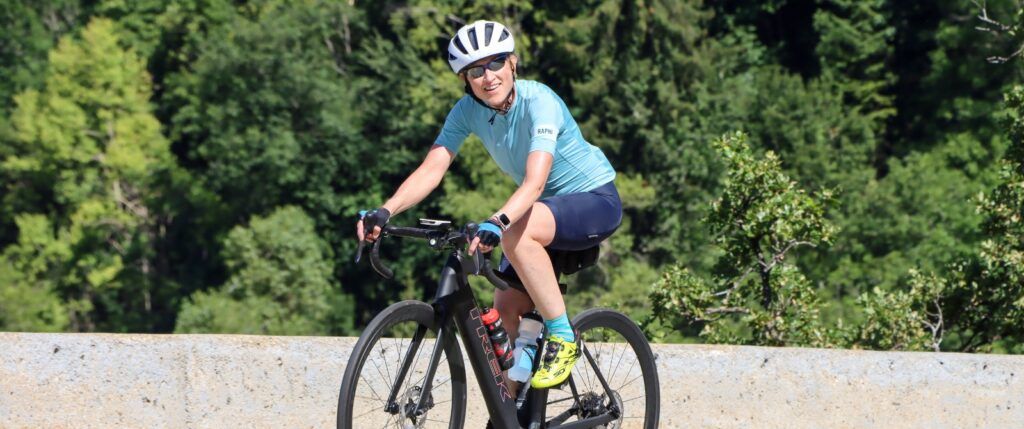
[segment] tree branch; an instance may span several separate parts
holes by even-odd
[[[1021,47],[1007,57],[997,56],[991,56],[985,59],[990,63],[995,64],[1002,64],[1020,55],[1024,52],[1024,44],[1022,44]]]
[[[350,55],[352,53],[351,40],[351,32],[349,20],[348,16],[344,15],[342,18],[343,22],[343,33],[341,35],[345,43],[345,51],[346,55]]]
[[[733,292],[738,289],[742,281],[746,279],[753,271],[756,266],[752,265],[742,274],[738,277],[731,283],[731,287],[725,290],[718,292],[713,295],[716,297],[720,297],[724,295],[723,303],[728,304],[729,299],[732,293]]]
[[[133,215],[148,223],[150,219],[148,208],[144,205],[135,200],[133,190],[127,185],[122,184],[121,180],[115,180],[112,185],[112,193],[115,200],[121,207]],[[131,195],[125,195],[126,193]]]
[[[925,312],[931,317],[935,317],[937,319],[934,324],[929,320],[927,320],[923,323],[932,331],[932,349],[936,352],[940,352],[940,346],[943,339],[944,322],[942,310],[938,297],[933,302],[937,311],[936,313]]]
[[[764,271],[770,272],[776,265],[784,260],[786,253],[796,246],[801,245],[807,245],[813,247],[817,247],[814,243],[803,241],[794,240],[789,243],[782,251],[773,255],[771,263],[765,263],[761,260],[759,260],[759,264],[762,266]]]
[[[339,56],[334,45],[331,41],[329,35],[324,35],[323,40],[327,48],[333,59],[330,63],[331,67],[340,75],[344,76],[347,74],[344,68],[340,65]]]
[[[1001,23],[990,18],[987,13],[987,2],[983,1],[980,5],[977,0],[972,0],[972,3],[976,5],[980,10],[980,14],[976,17],[984,23],[990,25],[997,27],[996,29],[988,28],[977,28],[982,31],[990,31],[998,34],[998,32],[1007,32],[1013,29],[1013,27]]]
[[[749,314],[750,310],[746,308],[740,307],[717,307],[706,310],[705,313],[710,315],[723,314]]]
[[[1003,33],[1010,33],[1016,30],[1016,26],[1004,24],[989,17],[987,10],[987,4],[984,0],[980,3],[976,0],[972,0],[972,3],[979,8],[979,15],[976,17],[985,25],[975,27],[976,30],[991,33],[997,37],[1001,37]],[[991,56],[986,58],[986,61],[993,64],[1003,64],[1024,53],[1024,42],[1019,48],[1008,56]]]

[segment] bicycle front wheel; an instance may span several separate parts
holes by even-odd
[[[453,335],[445,335],[447,340],[442,346],[443,353],[427,390],[426,374],[433,352],[438,332],[432,307],[420,301],[404,301],[389,306],[374,318],[364,331],[353,350],[345,370],[339,396],[337,423],[338,429],[387,428],[462,428],[465,416],[466,389],[465,372],[460,348]]]
[[[550,389],[547,399],[547,414],[551,419],[546,423],[550,426],[602,415],[612,412],[619,416],[602,428],[633,428],[656,429],[659,423],[660,391],[655,358],[649,344],[638,326],[624,314],[608,309],[591,309],[578,314],[572,322],[581,338],[583,356],[577,362],[572,371],[571,382],[563,384],[560,389]]]

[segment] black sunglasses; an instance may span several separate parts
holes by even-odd
[[[493,72],[499,71],[504,68],[508,55],[501,55],[482,65],[473,66],[466,69],[464,71],[468,76],[474,79],[482,77],[485,73],[485,67]]]

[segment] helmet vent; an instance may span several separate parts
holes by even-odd
[[[488,46],[490,43],[493,31],[494,25],[493,23],[488,23],[486,24],[485,25],[485,29],[484,46]]]
[[[454,40],[454,44],[459,51],[464,55],[468,55],[468,52],[464,46],[461,40],[461,38],[455,36]]]
[[[473,50],[479,50],[479,46],[476,33],[476,29],[474,28],[467,31],[467,35],[473,48]]]
[[[506,38],[510,37],[510,32],[509,34],[508,30],[503,30],[503,31],[498,41],[500,42],[505,40]]]

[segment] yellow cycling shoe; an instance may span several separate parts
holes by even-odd
[[[554,387],[564,382],[569,376],[573,367],[581,355],[578,335],[577,342],[568,342],[557,336],[551,336],[546,341],[545,351],[540,367],[531,379],[531,387],[540,389]]]

